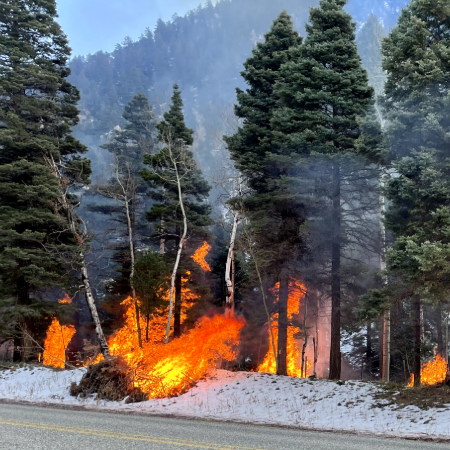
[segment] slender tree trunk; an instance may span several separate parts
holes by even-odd
[[[448,365],[449,361],[449,317],[447,313],[445,321],[445,359]]]
[[[183,219],[183,233],[179,242],[177,254],[171,279],[171,281],[169,311],[168,324],[167,322],[165,341],[166,345],[168,343],[173,312],[174,302],[174,295],[176,278],[183,248],[183,245],[187,235],[187,219],[184,206],[183,195],[182,197],[181,181],[179,176],[177,163],[172,158],[177,182],[179,201]]]
[[[288,376],[287,367],[287,342],[288,320],[288,308],[289,286],[289,277],[286,269],[283,269],[280,275],[279,302],[278,300],[278,367],[277,374]]]
[[[175,284],[175,294],[174,317],[174,337],[181,337],[181,319],[182,297],[182,278],[181,273],[177,273]]]
[[[146,319],[146,341],[148,344],[149,340],[149,328],[150,314],[147,314]]]
[[[105,358],[109,358],[110,356],[108,345],[102,329],[95,301],[89,279],[85,256],[83,248],[84,242],[78,231],[72,206],[67,198],[67,193],[63,191],[59,200],[63,210],[66,214],[68,225],[73,235],[80,247],[80,266],[81,277],[85,293],[86,299],[90,312],[102,353]],[[62,177],[52,156],[46,157],[46,161],[54,175],[58,177],[61,181]]]
[[[240,213],[236,213],[234,217],[234,221],[229,248],[226,266],[225,275],[225,279],[227,291],[226,302],[229,307],[234,310],[234,284],[232,278],[232,264],[234,256],[234,250],[237,231],[238,224],[240,219],[239,214]]]
[[[382,380],[386,382],[390,382],[390,361],[391,321],[391,313],[390,308],[383,312],[382,325],[382,331],[383,335],[382,344],[382,351],[381,368]],[[380,198],[380,232],[381,238],[380,261],[380,271],[383,273],[386,269],[386,231],[384,222],[384,218],[386,211],[386,203],[384,193],[381,191]],[[380,178],[380,188],[383,192],[384,186],[384,180],[382,176]],[[384,284],[387,284],[387,279],[383,274],[383,280]],[[381,126],[384,126],[383,121]]]
[[[390,336],[391,332],[390,329],[391,319],[391,315],[390,308],[384,312],[383,319],[383,348],[382,371],[382,375],[383,381],[388,382],[390,381]]]
[[[320,310],[319,297],[317,297],[316,314],[316,328],[315,332],[314,351],[314,375],[317,376],[317,365],[319,354],[319,314]]]
[[[367,322],[366,333],[366,355],[367,365],[369,369],[369,374],[372,374],[373,366],[373,354],[372,333],[372,326],[371,322]]]
[[[307,371],[307,367],[305,367],[305,355],[308,342],[307,320],[307,291],[304,298],[305,303],[304,314],[303,326],[304,330],[304,343],[302,347],[302,360],[301,369],[302,377],[304,376],[306,379]]]
[[[421,367],[422,363],[421,359],[422,335],[421,331],[422,327],[421,322],[421,303],[419,295],[414,295],[412,301],[413,310],[414,342],[414,386],[421,386]]]
[[[437,315],[437,353],[441,356],[445,355],[444,354],[443,336],[442,329],[442,306],[439,304],[436,311]]]
[[[160,254],[163,255],[165,254],[165,240],[163,236],[160,240]],[[164,225],[164,220],[165,219],[161,218],[161,229]]]
[[[261,274],[258,263],[253,254],[252,253],[252,258],[254,262],[258,278],[262,296],[264,306],[268,322],[268,326],[270,337],[271,345],[274,357],[276,369],[276,373],[278,373],[278,355],[276,349],[271,317],[268,309],[264,286],[262,280]]]
[[[235,259],[234,250],[232,256],[231,266],[232,278],[231,276],[233,295],[231,305],[231,310],[234,314],[235,310]]]
[[[110,358],[109,348],[105,337],[103,332],[95,303],[95,301],[90,284],[89,279],[87,268],[85,264],[84,254],[81,252],[81,257],[82,265],[81,269],[82,281],[84,288],[87,302],[95,328],[96,333],[99,341],[102,354],[106,358]]]
[[[333,171],[333,219],[334,223],[333,230],[331,280],[331,299],[332,303],[331,324],[330,366],[329,378],[333,380],[341,378],[341,352],[340,348],[341,330],[341,267],[341,250],[340,246],[341,228],[341,203],[340,180],[340,171],[339,162],[336,162]]]
[[[133,226],[132,215],[130,209],[130,203],[131,199],[128,199],[125,189],[120,181],[118,174],[117,175],[117,179],[122,188],[124,192],[126,213],[127,218],[129,241],[129,247],[131,262],[131,270],[129,279],[131,288],[131,292],[135,308],[136,316],[136,322],[139,346],[142,350],[143,346],[142,339],[142,334],[140,320],[140,309],[135,289],[133,285],[133,281],[135,269],[135,250],[134,245]]]

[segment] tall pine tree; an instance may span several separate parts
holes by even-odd
[[[284,153],[276,143],[271,122],[276,110],[280,108],[279,98],[274,92],[274,86],[278,79],[281,66],[290,60],[290,49],[301,46],[302,39],[294,29],[290,16],[284,10],[274,22],[270,30],[264,37],[264,42],[258,43],[251,56],[244,64],[245,69],[241,74],[249,88],[245,91],[237,89],[238,104],[235,109],[236,115],[243,120],[243,124],[234,135],[225,138],[228,148],[237,168],[243,175],[253,192],[245,199],[242,212],[251,223],[252,239],[257,239],[259,247],[266,249],[263,264],[264,275],[270,278],[273,283],[278,281],[280,285],[278,304],[278,321],[277,370],[280,375],[287,375],[287,334],[289,324],[287,310],[289,280],[295,273],[297,260],[302,254],[303,239],[301,233],[301,228],[304,221],[302,205],[303,201],[286,181],[291,174],[292,161],[290,155]]]
[[[341,373],[341,353],[340,348],[341,326],[341,259],[346,237],[343,232],[343,210],[342,191],[344,170],[353,164],[350,155],[367,152],[376,160],[378,156],[372,145],[379,145],[380,134],[375,123],[372,109],[372,121],[366,120],[364,127],[370,132],[372,139],[359,140],[362,134],[362,121],[373,104],[374,89],[368,86],[367,72],[363,69],[355,41],[355,26],[350,15],[343,10],[347,0],[321,0],[319,7],[310,9],[310,20],[306,27],[308,35],[302,46],[292,49],[291,60],[282,66],[275,91],[283,107],[275,112],[272,124],[276,131],[279,146],[287,153],[296,153],[302,168],[307,174],[303,161],[313,158],[326,162],[324,172],[313,181],[314,190],[313,194],[316,198],[326,196],[330,206],[329,240],[331,249],[331,299],[332,305],[331,326],[330,379],[338,379]]]
[[[7,0],[0,4],[0,122],[0,270],[0,288],[3,301],[13,303],[11,324],[17,327],[26,327],[32,335],[36,319],[49,314],[48,292],[55,287],[69,289],[80,266],[80,242],[72,212],[77,199],[68,192],[87,183],[90,173],[90,162],[81,156],[87,149],[70,135],[71,129],[79,121],[76,105],[80,94],[66,79],[70,73],[67,64],[70,54],[67,39],[56,22],[56,3],[51,0]]]
[[[413,0],[402,11],[397,24],[383,43],[383,67],[387,74],[383,106],[387,121],[386,132],[393,166],[398,174],[388,182],[387,195],[392,204],[387,215],[387,224],[397,238],[394,247],[388,254],[388,270],[392,282],[387,291],[390,301],[410,299],[414,320],[414,366],[415,384],[420,386],[422,345],[421,332],[421,303],[428,301],[437,302],[448,301],[450,248],[450,183],[448,135],[450,131],[450,107],[448,102],[450,83],[450,6],[446,0]]]

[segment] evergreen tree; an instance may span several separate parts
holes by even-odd
[[[278,305],[278,331],[277,370],[280,375],[287,375],[287,354],[286,350],[288,323],[287,308],[289,280],[295,273],[296,261],[302,254],[302,242],[301,228],[304,221],[302,204],[303,200],[290,187],[286,181],[289,176],[292,161],[289,154],[283,154],[275,143],[274,134],[271,123],[275,111],[280,108],[279,98],[274,93],[274,86],[279,77],[279,72],[282,65],[290,60],[290,49],[299,47],[302,39],[294,29],[290,16],[284,10],[275,21],[262,42],[258,43],[251,56],[244,64],[245,69],[241,74],[249,87],[245,92],[237,88],[238,104],[235,109],[236,115],[243,120],[243,124],[233,136],[225,137],[226,143],[237,168],[245,177],[252,191],[241,206],[241,199],[235,199],[235,208],[242,208],[241,214],[251,221],[251,229],[252,237],[257,240],[258,247],[266,249],[264,260],[258,270],[264,270],[264,275],[281,284]],[[281,156],[277,160],[273,155]]]
[[[397,238],[394,247],[388,254],[388,272],[391,276],[391,284],[382,298],[392,301],[411,298],[414,317],[414,366],[415,384],[420,386],[421,352],[421,303],[428,301],[440,302],[448,299],[449,277],[448,267],[450,242],[449,227],[450,199],[448,134],[450,130],[450,113],[448,99],[450,83],[450,64],[447,56],[450,45],[450,8],[447,1],[412,0],[400,15],[397,27],[393,29],[383,43],[383,67],[387,74],[387,78],[383,103],[387,124],[386,132],[390,150],[390,155],[397,175],[390,180],[387,187],[387,195],[392,204],[387,215],[387,224]]]
[[[70,50],[66,37],[56,22],[56,3],[51,0],[26,0],[19,2],[13,0],[0,3],[0,51],[2,55],[0,63],[0,190],[0,286],[2,298],[12,300],[16,327],[19,322],[32,333],[35,320],[49,313],[49,304],[43,300],[54,287],[69,289],[74,276],[80,267],[80,244],[73,215],[73,206],[78,200],[68,192],[87,183],[90,173],[90,162],[81,156],[87,149],[69,134],[78,121],[77,102],[79,98],[78,90],[66,81],[71,71],[67,66]]]
[[[147,181],[150,188],[149,196],[155,201],[152,207],[147,213],[147,219],[155,225],[154,237],[160,240],[162,254],[166,251],[173,252],[187,245],[187,251],[182,254],[180,270],[175,270],[174,338],[181,335],[182,277],[189,270],[192,278],[199,269],[190,257],[202,242],[208,238],[207,227],[212,224],[210,217],[211,206],[206,202],[211,188],[203,177],[201,170],[197,167],[191,147],[194,142],[193,136],[194,132],[186,126],[183,111],[183,103],[178,85],[174,85],[172,101],[169,111],[164,114],[164,120],[157,125],[158,133],[158,139],[162,144],[163,148],[156,154],[145,154],[144,163],[150,167],[141,172],[143,179]],[[183,237],[185,228],[185,218],[188,231],[183,243]]]
[[[332,303],[330,369],[330,379],[340,378],[341,366],[340,338],[341,334],[341,266],[342,250],[347,237],[343,231],[343,179],[360,170],[361,165],[348,156],[367,152],[374,160],[379,158],[378,151],[381,145],[381,133],[376,125],[373,109],[370,116],[363,121],[368,111],[372,108],[374,91],[368,84],[367,72],[363,69],[355,41],[355,25],[344,9],[347,0],[321,0],[319,7],[310,9],[310,21],[306,26],[308,35],[302,46],[291,49],[291,60],[282,66],[275,91],[283,107],[275,112],[271,125],[275,128],[278,145],[287,153],[295,153],[305,176],[309,171],[304,162],[310,160],[313,166],[324,166],[323,172],[312,179],[313,198],[328,197],[331,208],[328,215],[329,221],[328,235],[331,249],[331,299]],[[370,136],[360,140],[363,127],[369,132]]]

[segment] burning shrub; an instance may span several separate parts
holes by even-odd
[[[101,361],[94,365],[89,366],[87,371],[79,383],[72,383],[70,390],[71,396],[79,396],[84,398],[97,393],[97,399],[101,399],[115,401],[120,401],[128,397],[127,403],[135,401],[142,401],[147,400],[147,396],[139,388],[135,388],[127,364],[121,357]]]

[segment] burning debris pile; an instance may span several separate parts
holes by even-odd
[[[122,398],[135,392],[144,399],[171,397],[181,394],[191,387],[199,380],[207,375],[208,371],[223,360],[231,361],[236,358],[240,332],[245,323],[243,317],[236,317],[228,311],[224,314],[201,318],[193,329],[179,338],[174,339],[166,345],[161,342],[164,335],[161,329],[155,328],[160,337],[160,343],[153,339],[143,343],[142,349],[138,346],[136,329],[137,325],[134,306],[129,302],[125,325],[110,338],[109,343],[111,354],[119,367],[115,368],[113,363],[102,361],[99,369],[90,369],[78,387],[73,386],[72,391],[74,395],[97,392],[108,395],[103,386],[107,384],[99,382],[100,375],[111,371],[115,374],[114,379],[119,382]]]

